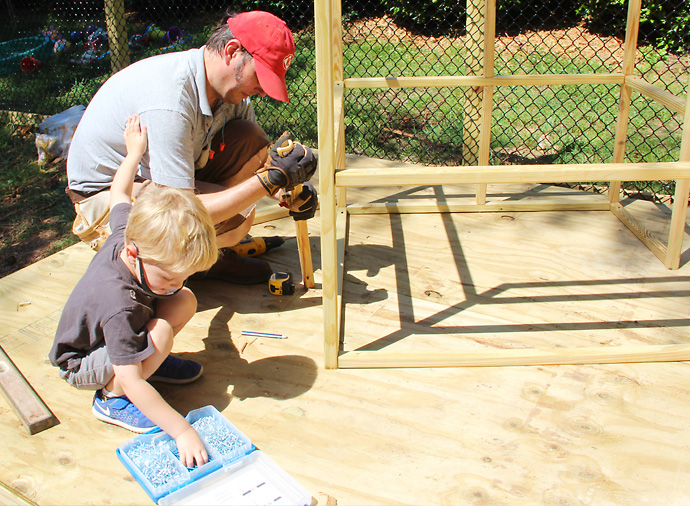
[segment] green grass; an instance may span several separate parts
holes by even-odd
[[[77,238],[71,234],[71,226],[74,213],[72,205],[64,192],[66,178],[64,161],[40,166],[37,162],[37,154],[33,134],[29,128],[15,128],[2,124],[0,128],[0,155],[3,161],[0,165],[0,199],[3,211],[0,221],[0,277],[75,243]]]
[[[611,85],[573,85],[569,86],[520,86],[495,88],[492,133],[492,164],[505,162],[507,153],[533,160],[550,153],[552,163],[579,163],[611,160],[616,126],[619,87]],[[346,98],[347,150],[367,155],[433,164],[454,164],[463,158],[461,151],[464,128],[465,93],[456,89],[434,88],[426,90],[348,90]],[[440,54],[438,48],[414,47],[380,41],[365,40],[345,47],[345,76],[430,75],[465,74],[466,51],[454,48]],[[626,156],[629,161],[677,161],[681,137],[680,118],[662,105],[637,99],[632,104]],[[532,51],[529,55],[514,55],[509,60],[496,59],[496,74],[607,73],[611,70],[594,61]],[[666,58],[656,50],[645,50],[639,69],[644,72],[659,72]],[[682,95],[684,89],[678,76],[666,77],[668,91]]]

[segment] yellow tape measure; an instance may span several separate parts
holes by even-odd
[[[275,295],[292,295],[294,292],[294,287],[291,273],[287,272],[278,272],[272,274],[268,283],[270,292]]]

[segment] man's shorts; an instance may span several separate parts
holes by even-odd
[[[211,143],[213,154],[203,166],[195,171],[195,180],[211,183],[220,183],[237,174],[250,159],[268,146],[269,142],[266,134],[256,123],[248,120],[236,119],[228,122],[214,137]],[[65,189],[75,206],[76,217],[73,224],[73,233],[95,250],[99,249],[110,234],[109,219],[110,191],[106,189],[96,192],[79,192]],[[135,182],[133,198],[147,185],[149,181]],[[227,227],[223,224],[217,224],[217,230],[224,230],[235,226]]]

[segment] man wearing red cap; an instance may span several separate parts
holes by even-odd
[[[74,202],[77,213],[74,232],[97,249],[108,234],[107,195],[114,173],[126,154],[122,133],[128,117],[137,114],[148,131],[148,148],[139,166],[140,188],[149,183],[195,190],[213,218],[222,252],[221,260],[202,277],[245,284],[266,282],[273,272],[263,259],[240,257],[227,248],[242,240],[252,225],[254,203],[268,194],[275,196],[284,188],[290,188],[308,180],[316,169],[316,159],[309,148],[298,143],[285,157],[277,152],[287,139],[280,138],[269,152],[269,139],[257,123],[250,100],[254,94],[288,102],[285,75],[294,57],[294,39],[284,21],[267,12],[252,11],[226,17],[202,48],[151,57],[133,64],[112,76],[95,95],[84,113],[71,144],[67,164],[69,194]],[[308,182],[301,196],[293,200],[291,214],[297,218],[313,217],[317,201],[315,189]]]

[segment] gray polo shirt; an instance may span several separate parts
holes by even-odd
[[[89,104],[77,128],[69,150],[67,165],[68,185],[72,190],[95,191],[110,187],[114,173],[126,155],[123,133],[127,119],[134,114],[140,114],[142,124],[148,127],[148,148],[140,163],[140,175],[162,185],[186,189],[194,188],[194,166],[204,147],[225,122],[237,118],[256,120],[249,98],[236,105],[223,103],[213,112],[206,96],[206,79],[202,48],[155,56],[137,62],[116,73],[104,83]]]

